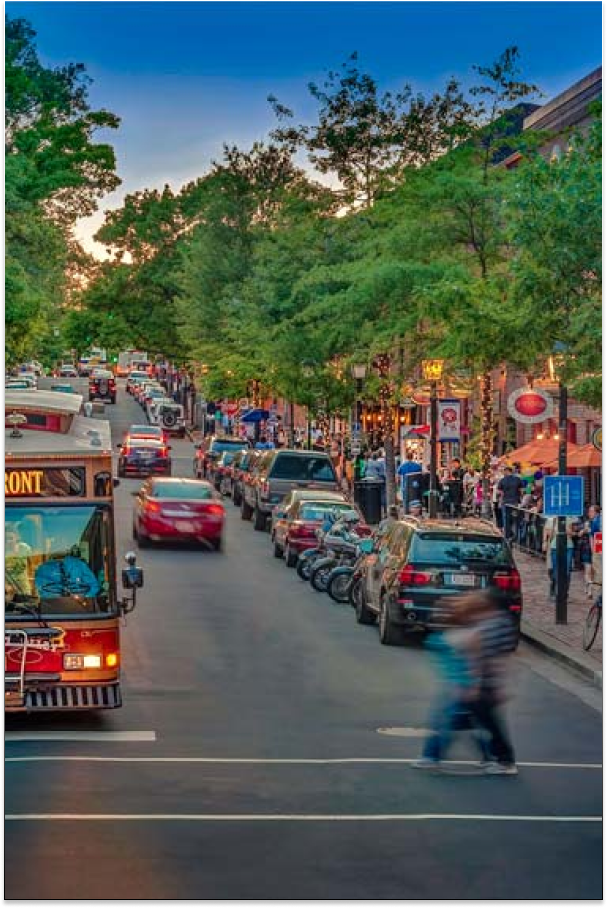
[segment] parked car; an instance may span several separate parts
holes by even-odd
[[[186,430],[184,407],[165,396],[152,401],[148,413],[151,424],[161,427],[165,433],[184,437]]]
[[[205,438],[196,445],[193,467],[194,476],[199,479],[207,477],[209,465],[212,461],[216,461],[223,451],[238,451],[249,447],[249,440],[237,437],[212,435]]]
[[[151,408],[156,402],[164,398],[166,392],[160,387],[151,387],[146,390],[143,400],[143,405],[149,420]]]
[[[288,567],[294,567],[300,552],[312,547],[317,543],[317,533],[328,514],[356,511],[360,519],[360,523],[364,525],[364,518],[358,508],[346,500],[344,496],[324,499],[317,491],[317,498],[295,498],[284,509],[284,502],[279,507],[278,513],[285,516],[276,520],[273,533],[274,556],[280,559],[284,555]]]
[[[171,475],[172,464],[170,454],[171,448],[162,441],[149,438],[136,438],[129,438],[126,443],[117,445],[120,451],[118,463],[118,476],[140,475],[161,474],[167,476]]]
[[[20,371],[14,379],[23,382],[27,382],[29,386],[35,389],[38,387],[38,378],[34,372]]]
[[[128,375],[126,381],[126,389],[128,393],[133,394],[134,386],[137,382],[141,381],[148,380],[149,376],[148,377],[147,372],[135,370],[131,370]]]
[[[356,616],[359,623],[368,624],[378,619],[380,640],[384,645],[402,642],[405,632],[440,628],[446,624],[445,618],[456,595],[476,589],[492,588],[500,604],[510,614],[518,630],[522,608],[521,580],[509,547],[500,532],[491,523],[475,519],[467,519],[458,522],[411,518],[394,522],[367,557],[363,569],[361,590],[356,603]]]
[[[50,391],[56,391],[64,393],[75,393],[75,389],[73,388],[71,384],[63,382],[58,382],[51,384]]]
[[[108,370],[95,369],[89,380],[89,401],[98,400],[108,401],[114,405],[116,402],[116,382],[112,372]]]
[[[28,381],[19,379],[10,379],[5,382],[5,390],[18,391],[33,391],[37,390],[35,385]]]
[[[241,515],[244,520],[254,516],[254,529],[259,530],[265,529],[271,514],[273,506],[281,501],[292,489],[299,488],[315,489],[325,491],[339,491],[339,484],[331,458],[323,452],[280,449],[266,452],[256,465],[253,473],[244,485]]]
[[[57,373],[57,377],[64,378],[78,378],[78,371],[73,365],[69,364],[63,364],[59,369]]]
[[[175,478],[167,479],[149,478],[135,495],[133,521],[133,535],[141,548],[153,541],[198,541],[206,544],[219,551],[222,546],[225,510],[216,492],[208,482],[189,479]]]
[[[244,484],[252,470],[256,462],[260,459],[264,452],[252,449],[248,449],[243,452],[237,452],[232,467],[232,501],[235,506],[240,507],[242,502]]]
[[[223,494],[228,494],[231,489],[231,481],[229,487],[227,484],[230,473],[230,468],[235,456],[239,452],[233,451],[223,451],[217,460],[210,462],[208,476],[209,480],[214,486],[216,490]]]

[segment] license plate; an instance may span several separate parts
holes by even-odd
[[[175,520],[175,527],[177,531],[186,533],[187,532],[194,532],[194,522],[187,520]]]
[[[139,453],[140,458],[147,461],[152,460],[154,456],[152,452],[148,452],[144,451]]]
[[[476,584],[476,578],[474,574],[447,574],[445,578],[448,585],[457,586],[474,587]]]

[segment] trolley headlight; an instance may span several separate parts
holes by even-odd
[[[63,670],[101,669],[102,661],[101,655],[95,654],[86,654],[66,653],[63,657]]]

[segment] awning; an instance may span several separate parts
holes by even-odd
[[[256,423],[264,421],[268,419],[270,414],[267,410],[258,408],[250,410],[240,417],[240,422],[249,423]]]
[[[430,425],[417,425],[409,427],[408,431],[403,436],[405,439],[410,438],[417,438],[426,436],[430,434]]]

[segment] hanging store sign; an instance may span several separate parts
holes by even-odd
[[[461,434],[461,401],[457,399],[442,399],[438,401],[438,438],[439,442],[459,442]]]
[[[554,406],[552,397],[544,391],[539,389],[533,389],[525,387],[512,392],[508,397],[507,408],[509,415],[520,423],[533,424],[539,423],[553,416]]]

